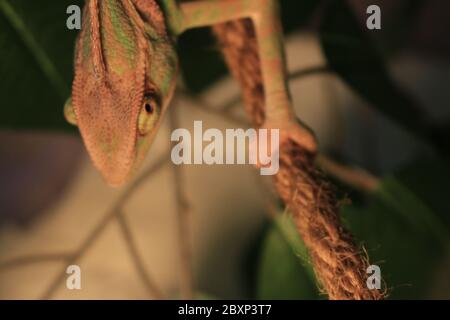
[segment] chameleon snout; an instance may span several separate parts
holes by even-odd
[[[94,165],[108,185],[116,187],[121,185],[126,182],[131,174],[135,156],[134,155],[134,149],[135,149],[133,137],[129,137],[125,134],[113,133],[109,132],[108,136],[100,133],[94,134],[84,133],[81,127],[81,133],[91,159]]]

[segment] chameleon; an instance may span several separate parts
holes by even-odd
[[[316,153],[317,143],[311,130],[298,120],[294,113],[286,78],[286,66],[283,42],[283,34],[279,16],[279,0],[203,0],[178,2],[174,0],[86,0],[83,12],[82,28],[75,44],[74,75],[71,95],[64,107],[64,115],[68,122],[77,126],[92,161],[107,183],[112,186],[119,186],[129,180],[139,169],[148,151],[174,95],[179,69],[176,47],[176,38],[188,29],[215,25],[226,22],[248,18],[252,20],[258,44],[258,52],[264,89],[265,116],[262,128],[279,129],[280,145],[289,138],[310,152]]]

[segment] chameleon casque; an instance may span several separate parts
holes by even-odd
[[[296,120],[292,107],[286,81],[282,32],[278,14],[278,0],[203,0],[178,3],[174,0],[85,0],[82,29],[77,40],[75,52],[75,74],[72,89],[72,96],[65,105],[64,111],[67,120],[78,127],[91,159],[108,184],[117,186],[127,181],[138,168],[149,148],[173,95],[177,79],[178,65],[174,43],[177,36],[189,28],[206,26],[249,17],[253,23],[258,43],[258,50],[264,90],[265,116],[263,127],[280,129],[280,140],[291,139],[311,152],[316,152],[316,141],[310,131]]]

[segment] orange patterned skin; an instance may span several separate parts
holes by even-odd
[[[187,29],[219,23],[235,19],[249,18],[253,20],[258,39],[265,39],[259,42],[259,52],[265,92],[266,116],[264,127],[281,129],[280,139],[294,139],[308,150],[315,151],[315,139],[308,130],[296,122],[286,83],[282,34],[279,21],[277,0],[204,0],[179,3],[173,0],[86,0],[83,16],[83,26],[76,44],[75,57],[75,74],[71,97],[65,105],[65,114],[68,121],[78,126],[91,159],[108,184],[117,186],[127,181],[138,168],[148,150],[174,92],[178,67],[177,58],[172,39]]]
[[[77,125],[93,163],[110,185],[120,185],[137,169],[148,149],[174,91],[177,68],[177,57],[171,40],[167,34],[162,13],[159,8],[153,1],[125,0],[87,0],[84,10],[82,30],[77,41],[75,53],[75,77],[73,82],[71,103],[66,106],[66,115],[73,114],[71,121]]]

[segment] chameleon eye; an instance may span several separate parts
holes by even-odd
[[[154,111],[154,109],[151,103],[147,102],[145,102],[144,106],[145,110],[148,114],[152,114]]]
[[[152,95],[146,95],[143,102],[142,109],[139,116],[138,121],[138,129],[140,136],[144,136],[151,132],[154,127],[155,127],[160,116],[160,108],[157,102]]]

